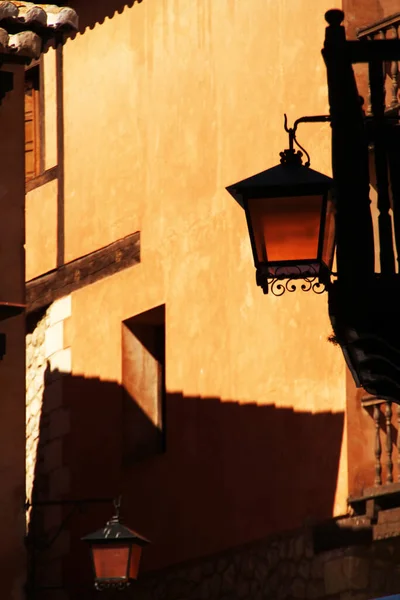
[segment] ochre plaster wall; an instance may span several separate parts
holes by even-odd
[[[2,576],[2,597],[12,600],[22,600],[25,596],[23,587],[25,582],[25,550],[24,546],[25,524],[24,502],[25,498],[25,388],[24,384],[25,372],[25,321],[23,316],[18,316],[0,323],[0,332],[7,335],[6,355],[0,363],[0,387],[1,391],[0,414],[0,469],[1,477],[0,510],[3,517],[0,523],[0,572]],[[24,303],[24,146],[23,73],[20,67],[15,70],[14,88],[1,103],[0,110],[0,277],[1,284],[0,301]]]
[[[56,241],[57,237],[57,188],[58,184],[57,180],[53,180],[27,193],[25,209],[26,213],[26,244],[27,248],[26,259],[26,276],[27,282],[41,274],[56,268],[56,262],[57,246]]]
[[[288,112],[289,122],[305,114],[327,114],[326,71],[320,53],[324,36],[324,12],[336,4],[330,0],[266,2],[262,0],[202,2],[144,0],[69,41],[64,48],[65,219],[65,261],[70,261],[135,231],[141,230],[141,264],[74,293],[67,335],[72,351],[72,376],[118,383],[121,379],[121,321],[161,304],[166,304],[167,454],[123,470],[124,495],[130,522],[154,541],[146,566],[153,567],[206,554],[300,524],[309,515],[324,517],[345,512],[347,491],[346,450],[343,417],[345,406],[345,369],[341,351],[326,341],[330,332],[326,297],[299,292],[281,297],[264,296],[256,284],[244,214],[224,189],[228,185],[277,163],[288,139],[283,129],[283,113]],[[327,124],[299,126],[299,140],[310,151],[313,168],[330,173],[330,131]],[[101,493],[120,467],[109,463],[106,443],[95,457],[109,469],[102,482],[91,478],[88,469],[74,489]],[[95,406],[89,393],[81,397],[78,408],[84,414],[85,406]],[[96,419],[105,420],[103,415],[92,415],[90,435],[96,436]]]

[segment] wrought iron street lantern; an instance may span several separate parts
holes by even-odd
[[[119,516],[119,510],[120,502],[115,502],[116,513],[112,518],[103,528],[82,538],[84,542],[89,542],[95,579],[95,587],[99,590],[111,588],[122,590],[129,586],[132,580],[137,578],[142,548],[150,542],[137,533],[120,523]]]
[[[289,135],[289,148],[280,154],[281,164],[228,187],[227,190],[242,207],[245,211],[256,271],[257,282],[266,294],[269,290],[276,295],[281,295],[286,291],[295,291],[296,287],[295,280],[303,280],[300,287],[304,291],[312,290],[318,293],[323,292],[330,279],[335,243],[335,210],[332,192],[332,179],[310,168],[309,155],[306,164],[302,163],[302,152],[294,150],[294,142],[301,148],[297,142],[295,132],[298,123],[303,122],[327,121],[330,117],[305,117],[298,119],[292,129],[288,129],[285,116],[285,128]]]

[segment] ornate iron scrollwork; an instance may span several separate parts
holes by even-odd
[[[291,269],[297,269],[299,272],[288,278],[286,267],[277,267],[274,276],[266,276],[266,286],[271,293],[276,296],[281,296],[286,292],[294,292],[298,289],[305,292],[312,291],[317,294],[321,294],[328,290],[325,283],[320,280],[315,268],[310,264],[305,272],[299,267],[291,267]]]
[[[130,585],[130,583],[127,579],[126,581],[103,581],[105,582],[97,581],[95,582],[94,586],[97,591],[111,590],[122,591],[126,590]]]

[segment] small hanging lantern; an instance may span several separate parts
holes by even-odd
[[[289,148],[280,154],[281,164],[228,187],[227,190],[245,211],[256,270],[257,283],[267,294],[269,286],[274,295],[281,295],[286,291],[294,291],[296,287],[292,280],[300,279],[304,280],[300,288],[307,292],[310,288],[320,294],[329,281],[332,267],[335,244],[335,208],[332,195],[332,179],[310,168],[309,156],[306,164],[302,164],[302,152],[294,150],[295,136],[295,128],[288,130],[285,116],[285,129],[289,134]],[[296,122],[308,120],[327,119],[326,117],[305,117]],[[282,280],[287,280],[284,286]]]
[[[95,587],[99,590],[114,588],[120,590],[124,589],[130,585],[131,581],[137,579],[140,559],[143,546],[147,545],[149,541],[120,523],[119,516],[120,500],[114,502],[116,511],[111,520],[101,529],[82,538],[82,541],[89,542],[95,579]]]

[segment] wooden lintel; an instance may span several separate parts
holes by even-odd
[[[26,283],[26,311],[29,313],[47,306],[56,300],[77,290],[134,265],[140,262],[140,232],[136,232],[114,242],[109,245],[44,274]]]
[[[58,167],[57,165],[45,171],[40,175],[34,178],[27,181],[26,184],[26,193],[30,192],[30,191],[47,183],[55,179],[57,179],[58,175]]]

